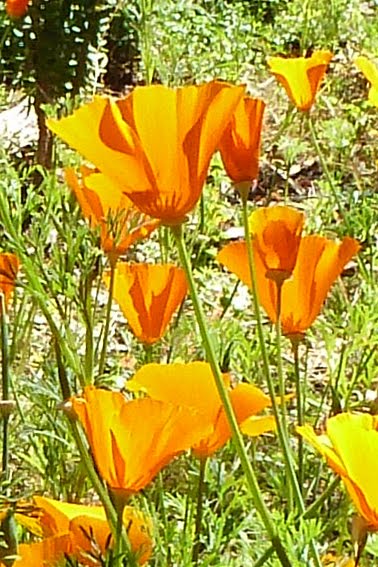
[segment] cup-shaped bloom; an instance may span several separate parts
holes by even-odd
[[[16,521],[34,535],[42,539],[42,541],[29,544],[21,544],[18,549],[17,558],[15,563],[16,567],[40,567],[46,565],[53,566],[60,563],[64,557],[76,558],[83,566],[96,567],[102,564],[100,556],[104,557],[107,549],[113,545],[110,529],[104,508],[100,506],[92,506],[62,502],[45,497],[35,496],[33,505],[29,504],[16,509],[15,517]],[[123,514],[123,521],[128,534],[130,545],[140,565],[144,564],[151,556],[152,548],[152,525],[150,519],[141,512],[130,506],[125,506]]]
[[[368,99],[373,105],[378,107],[378,67],[370,60],[364,56],[360,56],[355,59],[355,64],[364,75],[367,80],[371,85],[368,95]]]
[[[202,192],[211,158],[237,104],[244,93],[244,86],[235,86],[219,81],[214,81],[207,84],[173,89],[160,85],[137,87],[126,98],[116,101],[106,98],[96,97],[94,101],[81,107],[72,115],[58,121],[48,120],[49,128],[89,160],[103,173],[114,181],[142,212],[168,223],[181,223],[196,204]]]
[[[29,0],[6,0],[6,11],[8,15],[9,16],[13,18],[18,18],[24,16],[28,10]]]
[[[87,387],[82,396],[71,398],[72,406],[84,429],[99,472],[110,488],[126,497],[144,488],[153,479],[155,475],[177,455],[188,449],[207,433],[208,427],[201,415],[193,409],[149,399],[142,399],[127,401],[121,393]]]
[[[210,365],[204,362],[191,362],[193,363],[161,365],[152,363],[143,366],[126,385],[129,390],[146,393],[150,397],[156,400],[173,403],[195,409],[205,420],[208,425],[208,432],[192,445],[193,453],[200,458],[209,457],[229,440],[232,435],[225,412],[218,392]],[[270,399],[258,388],[249,384],[241,383],[232,388],[230,384],[230,378],[228,374],[223,374],[223,380],[229,392],[231,402],[238,422],[241,426],[241,430],[252,436],[257,435],[275,428],[274,418],[270,416],[262,416],[254,420],[249,419],[270,405]]]
[[[256,210],[249,216],[249,228],[253,241],[253,250],[258,262],[263,265],[266,277],[280,283],[289,277],[293,271],[297,258],[301,237],[304,221],[304,215],[295,209],[284,206],[280,207],[264,207]]]
[[[378,494],[377,487],[378,465],[378,417],[367,414],[356,414],[344,413],[328,419],[326,426],[326,434],[316,435],[312,427],[308,425],[297,427],[298,433],[316,448],[326,459],[329,465],[342,479],[359,513],[365,521],[367,530],[378,531]]]
[[[117,266],[114,277],[114,283],[113,296],[119,305],[130,326],[131,330],[138,339],[147,344],[152,344],[163,336],[175,311],[183,301],[187,292],[187,283],[184,271],[182,269],[169,264],[137,264],[120,262]],[[110,271],[105,273],[103,278],[106,285],[110,287]]]
[[[261,133],[265,103],[261,100],[250,97],[244,97],[238,104],[226,129],[224,132],[219,145],[220,154],[227,174],[233,182],[237,185],[247,182],[249,184],[257,178],[258,174]]]
[[[3,293],[4,295],[5,304],[7,305],[9,301],[11,295],[14,289],[15,281],[17,274],[19,266],[19,261],[17,257],[13,254],[8,253],[0,254],[0,293]]]
[[[333,55],[330,51],[314,51],[311,57],[307,58],[302,57],[294,58],[274,57],[268,58],[268,64],[272,73],[283,86],[294,105],[301,111],[308,111],[314,103],[316,95]]]
[[[357,241],[352,238],[346,237],[340,242],[335,242],[321,236],[306,236],[301,239],[297,259],[291,278],[283,282],[281,290],[281,322],[283,333],[290,336],[303,335],[312,324],[320,312],[330,288],[345,266],[358,251],[360,246]],[[272,322],[277,322],[277,301],[278,293],[276,284],[266,277],[266,266],[260,259],[259,255],[254,252],[258,296],[259,300]],[[217,257],[218,261],[224,265],[250,287],[251,283],[248,266],[248,256],[245,241],[229,244],[221,250]]]
[[[112,545],[110,528],[107,519],[105,509],[101,506],[92,506],[62,502],[48,498],[35,496],[34,501],[39,511],[43,537],[59,536],[67,534],[71,537],[71,549],[66,551],[66,553],[79,559],[81,563],[87,564],[86,559],[92,550],[105,555],[107,547]],[[123,513],[123,522],[126,528],[131,549],[137,556],[139,564],[144,564],[150,557],[152,550],[151,521],[143,513],[131,506],[125,506]],[[89,565],[94,565],[92,560]]]
[[[61,565],[67,555],[69,555],[71,548],[71,539],[69,534],[63,534],[65,535],[54,536],[46,538],[41,541],[28,544],[29,543],[23,543],[18,546],[16,558],[13,563],[14,567],[40,567],[42,566],[57,567]],[[0,567],[7,567],[11,564],[4,558],[4,562],[0,561]]]
[[[66,169],[66,181],[73,192],[79,204],[84,217],[89,221],[91,228],[99,227],[101,246],[105,253],[117,256],[123,254],[137,240],[148,236],[158,226],[159,221],[150,219],[141,213],[122,192],[118,185],[97,170],[83,166],[80,171],[81,179],[75,174],[73,169]]]
[[[249,216],[249,228],[252,238],[254,261],[259,267],[263,275],[279,284],[291,276],[296,263],[301,237],[304,221],[304,215],[295,209],[283,206],[265,207],[256,210]],[[225,247],[218,255],[218,260],[225,265],[232,271],[238,270],[237,275],[245,283],[250,286],[249,266],[242,249],[246,252],[245,243],[239,242],[237,246],[233,244]],[[239,258],[239,251],[242,256]]]

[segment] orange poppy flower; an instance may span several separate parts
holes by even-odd
[[[91,227],[100,227],[101,248],[108,254],[118,256],[122,254],[137,240],[148,236],[159,225],[159,221],[148,219],[135,208],[132,203],[122,192],[119,187],[108,178],[93,168],[84,167],[80,168],[81,182],[72,169],[66,169],[66,181],[74,193],[82,211],[84,217],[89,220]]]
[[[249,216],[249,227],[252,238],[255,265],[259,267],[264,277],[271,279],[280,284],[292,274],[297,258],[304,221],[304,215],[293,208],[282,206],[264,207],[256,210]],[[231,271],[235,272],[242,281],[250,285],[249,265],[244,254],[245,242],[234,244],[225,247],[218,255],[218,261],[226,265]]]
[[[194,443],[192,447],[194,454],[200,458],[209,457],[229,440],[232,434],[228,422],[215,382],[210,365],[204,362],[194,362],[186,364],[148,364],[142,367],[127,384],[128,389],[135,392],[142,391],[152,398],[164,402],[176,403],[183,406],[193,408],[206,419],[209,429],[208,433]],[[257,435],[275,428],[275,422],[273,416],[263,416],[259,419],[252,420],[248,419],[270,405],[270,398],[259,389],[249,384],[241,383],[231,389],[229,374],[223,374],[224,382],[228,389],[237,420],[243,432],[243,425],[246,433],[250,435]]]
[[[6,0],[6,11],[9,17],[18,18],[24,16],[28,10],[29,0]]]
[[[47,498],[34,496],[33,516],[39,516],[32,518],[21,511],[14,515],[17,521],[38,537],[44,537],[43,541],[30,544],[20,544],[18,551],[19,558],[14,564],[18,566],[38,567],[55,565],[65,556],[75,557],[84,565],[91,567],[100,566],[99,555],[104,556],[107,548],[111,545],[111,535],[104,508],[100,506],[90,506],[62,502]],[[127,505],[124,510],[123,518],[127,531],[132,551],[136,554],[139,564],[144,564],[149,558],[152,552],[151,521],[139,511]]]
[[[363,73],[365,77],[371,85],[368,96],[368,100],[374,105],[378,107],[378,67],[371,61],[367,57],[363,56],[356,57],[355,63],[359,70]]]
[[[333,55],[330,51],[314,51],[311,57],[307,58],[302,57],[294,58],[272,57],[268,59],[268,63],[270,70],[276,78],[283,86],[292,102],[299,110],[308,111],[314,103],[317,92]]]
[[[70,533],[71,541],[71,549],[68,553],[78,558],[80,562],[89,565],[97,564],[87,556],[94,548],[104,556],[109,543],[111,534],[105,511],[102,506],[89,506],[62,502],[47,498],[35,496],[34,500],[41,514],[40,523],[44,537],[57,536]],[[125,506],[123,514],[123,522],[126,527],[132,551],[137,555],[139,564],[143,564],[151,557],[152,547],[152,540],[151,536],[152,526],[151,521],[141,512],[130,506]]]
[[[29,544],[24,543],[19,545],[16,557],[13,564],[14,567],[54,567],[60,565],[66,554],[69,554],[71,547],[71,542],[70,535],[66,534],[43,539],[42,541]],[[0,567],[8,567],[10,563],[4,563],[0,561]]]
[[[284,206],[277,207],[264,207],[256,210],[249,216],[249,227],[253,242],[253,249],[259,263],[263,265],[266,277],[280,283],[289,277],[293,271],[297,258],[301,237],[304,221],[304,215],[295,209]]]
[[[99,473],[113,491],[120,491],[126,496],[139,491],[152,481],[155,475],[177,455],[189,448],[207,433],[208,426],[198,413],[191,409],[149,399],[126,401],[121,393],[102,390],[87,386],[82,397],[71,397],[72,406],[85,430]]]
[[[5,304],[7,305],[9,301],[11,295],[14,289],[15,281],[19,267],[19,261],[17,257],[13,254],[8,253],[0,254],[0,293],[4,293]]]
[[[92,103],[84,105],[71,116],[58,120],[48,120],[49,128],[94,164],[103,173],[114,181],[142,212],[168,223],[180,223],[194,207],[200,197],[211,159],[231,115],[244,92],[244,86],[235,86],[219,81],[214,81],[200,86],[189,86],[173,89],[160,85],[137,87],[126,98],[116,101],[106,98],[96,97]]]
[[[373,416],[369,414],[355,414],[343,413],[327,420],[326,433],[322,435],[316,435],[312,427],[308,425],[297,427],[298,433],[316,448],[326,459],[329,465],[342,479],[359,513],[365,521],[367,529],[373,531],[378,531],[378,495],[377,486],[378,464],[378,416]]]
[[[175,311],[183,301],[188,289],[185,274],[182,269],[169,264],[160,265],[119,263],[116,268],[115,275],[113,295],[119,305],[133,332],[138,339],[147,344],[152,344],[163,336]],[[103,277],[105,283],[109,288],[110,282],[110,274],[108,270]]]
[[[281,305],[281,321],[283,333],[290,336],[303,335],[312,324],[319,313],[330,289],[335,280],[341,273],[344,267],[358,251],[360,246],[354,239],[347,237],[340,242],[335,242],[319,236],[308,236],[301,239],[296,263],[291,278],[285,281],[282,286]],[[228,245],[219,252],[217,259],[250,287],[251,283],[248,267],[248,256],[245,242],[236,242]],[[255,251],[254,256],[259,300],[272,322],[276,322],[277,314],[277,285],[266,277],[266,267]]]
[[[223,134],[219,146],[221,157],[227,174],[234,183],[238,184],[247,182],[250,185],[252,181],[256,179],[258,175],[260,144],[263,115],[265,107],[265,103],[261,100],[250,97],[244,97],[239,103],[234,112],[232,118]]]

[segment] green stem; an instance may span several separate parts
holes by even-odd
[[[277,300],[276,315],[275,332],[276,340],[277,362],[277,368],[279,388],[280,398],[280,406],[283,434],[286,440],[288,440],[288,429],[285,394],[285,381],[282,363],[281,332],[281,314],[282,288],[283,282],[275,282],[277,290]],[[287,477],[288,481],[287,486],[287,490],[288,508],[290,512],[293,508],[293,489],[291,481],[290,473],[287,469]]]
[[[197,500],[196,510],[195,529],[194,543],[192,557],[192,562],[194,565],[198,565],[199,555],[201,543],[200,539],[202,523],[203,498],[203,494],[205,474],[206,470],[207,458],[206,457],[200,459],[199,475],[198,479]]]
[[[153,345],[147,343],[143,345],[144,349],[144,364],[148,364],[153,362]]]
[[[266,347],[258,297],[255,268],[252,249],[251,235],[249,229],[247,205],[247,197],[242,193],[242,205],[243,221],[250,273],[252,298],[257,326],[258,337],[261,351],[264,373],[266,378],[273,411],[276,421],[279,440],[283,451],[286,467],[291,483],[293,487],[296,500],[301,512],[304,512],[304,506],[300,491],[293,463],[293,459],[289,445],[289,443],[278,407],[274,385],[270,369],[268,353]]]
[[[316,132],[314,123],[310,113],[308,113],[308,123],[312,141],[316,152],[318,156],[323,170],[327,179],[328,184],[331,190],[333,197],[338,208],[339,212],[342,217],[345,224],[349,232],[351,231],[351,227],[348,218],[343,214],[343,210],[342,205],[340,201],[339,196],[326,161],[320,146]]]
[[[113,300],[115,278],[116,260],[110,258],[110,270],[109,289],[108,299],[106,307],[105,322],[103,330],[103,340],[98,372],[100,376],[104,373],[106,360],[108,342],[108,338],[110,326],[112,304]]]
[[[282,364],[281,334],[281,311],[282,289],[282,283],[276,283],[277,293],[276,323],[275,324],[276,345],[277,355],[277,369],[279,386],[281,405],[281,409],[282,423],[285,430],[285,435],[288,436],[287,419],[286,411],[285,390],[285,382]]]
[[[199,234],[203,234],[205,229],[205,212],[206,214],[205,207],[205,200],[204,193],[202,193],[200,199],[200,219],[199,226],[198,230]]]
[[[129,539],[122,523],[120,529],[119,522],[119,514],[111,499],[107,490],[96,471],[92,460],[89,454],[85,443],[83,434],[77,423],[76,419],[69,410],[66,413],[69,420],[74,438],[80,454],[81,460],[94,489],[99,497],[101,502],[104,507],[109,523],[113,537],[115,542],[121,541],[121,549],[127,553],[130,567],[136,567],[134,555],[131,550]],[[119,537],[119,530],[122,535]]]
[[[238,289],[240,282],[238,279],[232,291],[225,304],[222,312],[219,318],[221,320],[222,320],[230,306],[235,295]]]
[[[294,105],[290,105],[282,122],[278,130],[270,144],[268,151],[269,152],[274,151],[274,147],[277,145],[279,140],[284,132],[291,122],[293,118],[296,109]]]
[[[265,564],[267,560],[271,557],[274,551],[274,550],[273,546],[270,546],[263,554],[253,565],[253,567],[260,567]]]
[[[0,191],[0,219],[13,245],[23,267],[23,270],[30,287],[28,289],[34,298],[36,303],[41,310],[47,322],[54,337],[60,344],[61,349],[65,359],[79,378],[81,386],[85,387],[85,376],[77,350],[77,346],[67,323],[62,317],[61,321],[64,331],[64,336],[56,324],[54,315],[55,309],[46,297],[46,290],[42,279],[35,266],[35,257],[33,258],[26,249],[22,235],[18,234],[12,221],[8,202],[4,193]],[[43,272],[43,264],[39,264],[38,267]]]
[[[133,561],[129,542],[126,542],[124,536],[124,531],[123,516],[126,500],[123,495],[112,493],[112,499],[117,518],[114,551],[114,560],[111,564],[115,567],[123,567],[125,555],[128,559],[128,565],[135,565],[135,561]]]
[[[299,362],[299,345],[297,340],[291,340],[294,359],[294,366],[295,378],[296,392],[297,414],[297,424],[301,427],[304,423],[304,407],[305,387],[305,383],[302,388],[300,373]],[[304,456],[303,451],[304,449],[302,436],[298,435],[298,478],[302,493],[303,493],[304,479]]]
[[[93,381],[94,354],[93,341],[93,327],[92,304],[91,290],[92,288],[92,279],[91,275],[85,278],[84,287],[84,310],[85,332],[85,362],[84,366],[85,372],[86,383],[90,385]]]
[[[2,359],[1,363],[2,367],[2,399],[4,403],[9,401],[10,380],[9,367],[9,352],[8,329],[8,325],[4,294],[0,292],[0,308],[1,346]],[[3,436],[2,459],[2,480],[8,480],[9,450],[8,428],[10,415],[6,410],[3,415]]]
[[[214,349],[206,324],[204,313],[197,292],[190,263],[183,238],[182,225],[173,225],[171,229],[176,241],[181,262],[186,274],[191,297],[197,321],[208,360],[212,370],[218,391],[220,397],[229,423],[235,445],[256,508],[262,520],[281,563],[284,566],[290,567],[290,562],[268,511],[262,498],[255,474],[248,458],[241,433],[239,429],[230,399],[219,367]]]
[[[277,426],[277,430],[284,457],[286,467],[291,483],[297,505],[301,514],[305,513],[305,507],[298,481],[293,464],[293,460],[288,440],[281,419],[276,400],[274,387],[269,364],[269,360],[265,342],[259,302],[257,291],[257,283],[252,248],[251,236],[249,229],[247,204],[247,194],[241,191],[243,221],[248,257],[250,272],[252,296],[257,326],[258,335],[262,358],[263,366],[266,378],[273,411]],[[316,567],[321,567],[320,559],[314,543],[312,539],[310,543]]]
[[[335,477],[334,479],[327,487],[318,499],[313,502],[306,510],[302,517],[306,519],[314,517],[316,513],[325,500],[329,497],[340,482],[340,477]]]
[[[117,525],[117,513],[114,507],[107,490],[96,472],[93,462],[89,454],[85,443],[83,434],[79,427],[75,417],[71,416],[69,409],[66,413],[69,420],[73,435],[80,454],[81,460],[92,485],[99,497],[105,509],[114,538],[116,538],[117,532],[116,533]]]

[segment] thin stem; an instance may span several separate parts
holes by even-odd
[[[253,567],[260,567],[265,564],[267,560],[271,557],[274,552],[274,550],[273,546],[270,546],[263,554],[253,565]]]
[[[279,140],[286,129],[292,120],[293,117],[296,109],[294,105],[290,105],[282,122],[278,130],[270,144],[268,151],[274,150],[274,146],[276,146],[277,145]]]
[[[200,203],[200,219],[198,231],[200,235],[204,233],[205,225],[205,212],[206,214],[205,208],[206,210],[205,204],[205,200],[204,193],[201,194]]]
[[[85,365],[84,363],[86,383],[93,383],[94,350],[93,347],[93,328],[92,305],[91,289],[92,277],[90,276],[85,278],[84,287],[84,310],[85,332]]]
[[[340,482],[340,477],[335,477],[331,483],[327,487],[318,499],[313,502],[306,510],[302,517],[305,519],[312,518],[323,503],[330,495],[338,485]]]
[[[75,417],[71,416],[69,409],[66,413],[68,418],[74,438],[80,454],[81,460],[88,476],[105,509],[114,538],[116,538],[117,520],[117,514],[109,495],[103,483],[96,472],[93,462],[88,452],[84,439],[83,434],[79,427]]]
[[[281,408],[282,423],[285,430],[285,434],[287,435],[287,419],[286,412],[285,389],[285,381],[282,364],[281,334],[281,311],[282,289],[282,283],[277,283],[276,281],[277,295],[276,322],[275,325],[276,345],[277,355],[277,369],[279,385]]]
[[[208,360],[212,370],[218,391],[220,397],[229,423],[236,449],[256,508],[262,520],[281,563],[284,566],[290,567],[291,563],[281,542],[273,522],[262,498],[255,474],[247,455],[242,436],[239,429],[233,409],[217,360],[213,345],[207,327],[204,314],[202,308],[197,292],[190,263],[183,238],[182,225],[173,225],[171,229],[176,241],[181,262],[186,274],[191,297],[195,314]]]
[[[194,565],[198,565],[200,546],[201,543],[200,538],[202,523],[203,498],[203,494],[205,474],[206,470],[207,458],[205,457],[200,459],[199,475],[198,479],[197,498],[196,512],[195,527],[195,531],[193,551],[192,556],[192,562]]]
[[[132,555],[130,552],[130,546],[128,543],[125,547],[125,541],[123,535],[124,529],[123,516],[126,500],[123,495],[113,494],[112,493],[112,497],[114,508],[116,512],[117,517],[116,530],[114,550],[114,567],[122,567],[124,564],[123,559],[124,561],[125,554],[132,562]],[[135,566],[135,561],[131,564]],[[128,565],[131,565],[129,562]]]
[[[102,348],[99,365],[98,372],[100,376],[104,373],[106,360],[108,342],[108,338],[110,326],[111,312],[113,299],[115,278],[116,260],[110,258],[110,273],[109,286],[108,291],[109,291],[107,304],[106,307],[105,322],[103,330],[103,337]]]
[[[297,340],[291,340],[294,359],[294,367],[296,391],[297,415],[297,424],[301,427],[304,423],[304,407],[305,387],[304,383],[302,388],[300,373],[299,362],[299,345]],[[304,480],[304,458],[303,451],[304,449],[302,436],[298,435],[298,478],[302,493],[303,492]]]
[[[261,351],[263,366],[266,378],[273,411],[276,420],[278,436],[283,452],[286,467],[291,483],[294,492],[294,496],[301,514],[305,513],[305,507],[298,481],[295,471],[290,446],[281,419],[276,400],[274,387],[269,364],[269,360],[265,342],[259,302],[257,291],[257,286],[250,231],[249,230],[247,203],[247,194],[241,191],[243,221],[250,273],[251,281],[251,288],[259,341]],[[320,559],[314,542],[311,539],[310,544],[316,566],[321,567]]]
[[[127,554],[130,561],[130,567],[136,567],[134,555],[131,550],[130,544],[127,533],[122,522],[121,529],[121,538],[118,537],[119,533],[119,516],[106,488],[97,473],[91,458],[86,447],[83,434],[77,423],[76,419],[68,409],[66,415],[70,423],[73,435],[80,454],[81,460],[94,489],[99,497],[101,502],[104,507],[114,540],[117,542],[120,538],[122,542],[122,548]]]
[[[144,364],[148,364],[153,362],[153,345],[147,343],[143,345],[144,349]]]
[[[230,306],[235,295],[238,289],[240,282],[238,279],[232,291],[225,304],[222,312],[219,318],[221,320],[222,320]]]
[[[254,262],[252,249],[251,236],[249,230],[247,204],[246,196],[242,192],[242,203],[243,221],[250,273],[252,298],[254,307],[258,335],[262,358],[264,372],[266,377],[273,412],[276,420],[278,436],[284,455],[285,463],[300,511],[304,512],[304,504],[301,496],[295,471],[291,452],[286,434],[278,407],[275,390],[271,373],[264,335],[259,303]]]
[[[308,113],[308,121],[311,137],[313,144],[318,156],[323,170],[327,179],[328,184],[330,188],[334,199],[337,205],[339,212],[342,217],[345,224],[348,230],[348,231],[352,230],[348,219],[342,212],[342,206],[340,201],[339,196],[326,161],[320,146],[317,136],[314,123],[310,113]]]
[[[0,308],[1,346],[2,359],[1,363],[2,367],[2,399],[4,403],[9,401],[10,382],[9,365],[9,352],[8,329],[8,325],[4,294],[0,292]],[[9,450],[8,428],[10,415],[6,410],[3,415],[3,436],[2,459],[2,480],[8,480]]]
[[[288,429],[285,394],[285,381],[282,363],[281,334],[281,314],[282,288],[283,282],[275,282],[277,290],[277,299],[276,316],[275,331],[276,341],[277,363],[277,368],[279,388],[280,398],[280,406],[283,434],[288,441]],[[290,474],[287,470],[288,480],[287,487],[288,491],[287,495],[289,512],[293,509],[293,489],[290,477]]]

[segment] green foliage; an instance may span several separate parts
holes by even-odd
[[[362,244],[360,259],[352,264],[341,284],[336,286],[301,349],[300,375],[307,378],[307,421],[321,427],[326,417],[341,409],[377,412],[377,264],[378,201],[375,181],[378,153],[376,135],[377,112],[366,101],[366,85],[352,68],[351,60],[360,49],[377,49],[378,25],[373,16],[374,2],[364,2],[365,16],[356,0],[311,1],[255,0],[152,1],[34,0],[25,19],[11,23],[2,11],[0,15],[2,42],[0,77],[6,86],[32,94],[41,91],[49,113],[56,114],[56,100],[68,113],[85,91],[96,92],[103,81],[111,90],[122,91],[130,84],[154,81],[177,85],[221,77],[228,80],[246,79],[254,88],[268,72],[262,67],[267,54],[283,51],[290,54],[312,47],[335,48],[335,62],[312,114],[336,193],[336,200],[312,145],[306,121],[289,112],[285,94],[269,79],[261,88],[270,105],[266,114],[266,133],[262,151],[261,183],[264,204],[277,197],[307,211],[309,231],[336,237],[353,234]],[[18,405],[11,422],[11,479],[1,487],[17,499],[38,491],[63,499],[94,498],[60,404],[70,391],[78,392],[86,382],[122,388],[126,379],[150,357],[160,362],[202,359],[206,357],[189,299],[164,338],[151,352],[136,342],[117,308],[113,309],[109,337],[103,337],[105,304],[100,277],[106,262],[98,246],[98,232],[90,230],[63,182],[61,168],[78,159],[57,144],[58,169],[48,173],[42,168],[14,168],[8,155],[0,154],[1,248],[19,253],[24,265],[12,311],[10,353],[12,372],[12,394]],[[214,349],[223,369],[232,371],[232,380],[242,380],[266,387],[254,314],[246,288],[218,265],[215,258],[220,245],[229,240],[229,229],[240,225],[240,206],[216,158],[200,205],[187,227],[187,241]],[[343,489],[331,484],[334,477],[312,449],[305,448],[304,499],[307,507],[325,494],[323,502],[307,520],[289,510],[286,474],[277,437],[272,434],[249,441],[248,448],[264,498],[293,566],[311,565],[310,542],[314,539],[320,551],[351,549],[348,521],[353,509]],[[241,567],[252,565],[279,565],[277,558],[269,553],[270,542],[246,488],[232,442],[207,463],[199,564],[211,567]],[[155,518],[156,542],[151,566],[191,566],[199,463],[190,456],[182,456],[163,471],[161,477],[134,499]],[[171,233],[164,227],[148,241],[137,245],[127,256],[131,260],[178,262]],[[294,369],[290,344],[282,338],[283,362],[288,392],[294,392]],[[276,381],[277,349],[269,322],[263,319],[271,373]],[[298,441],[292,426],[296,419],[295,402],[289,399],[287,406],[292,448],[295,453]],[[98,376],[98,361],[103,339],[110,343],[105,371]],[[365,566],[377,559],[377,537],[369,538]],[[36,171],[42,180],[38,189],[29,183]]]

